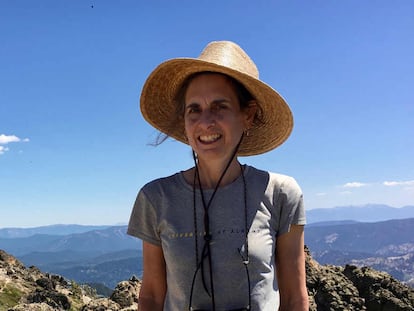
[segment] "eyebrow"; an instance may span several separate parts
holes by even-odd
[[[222,98],[220,99],[216,99],[211,102],[210,105],[215,104],[220,104],[224,102],[230,103],[230,101],[231,100]],[[185,107],[185,108],[197,106],[199,106],[201,105],[197,102],[192,102],[188,104]]]
[[[201,106],[200,105],[200,104],[193,102],[187,105],[185,105],[185,109],[197,107]]]
[[[220,99],[212,100],[214,101],[210,104],[220,104],[224,102],[230,103],[230,101],[231,100],[227,99],[222,98],[224,99]]]

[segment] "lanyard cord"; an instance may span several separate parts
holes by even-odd
[[[240,165],[243,182],[244,190],[244,202],[245,224],[245,250],[244,255],[240,247],[239,252],[242,258],[246,273],[247,278],[248,292],[248,305],[246,309],[250,311],[251,305],[251,290],[250,277],[248,268],[249,260],[249,256],[248,235],[248,221],[247,200],[247,191],[246,182],[243,169],[241,165]]]
[[[195,165],[195,171],[193,183],[193,212],[194,218],[195,238],[196,270],[192,282],[190,298],[190,309],[191,307],[192,297],[195,280],[198,271],[204,264],[204,259],[207,255],[209,267],[210,287],[211,295],[207,288],[204,273],[205,269],[202,269],[202,279],[204,288],[211,298],[212,302],[213,311],[215,311],[215,305],[214,284],[213,279],[212,258],[210,244],[212,236],[211,235],[210,228],[209,209],[222,180],[238,150],[243,138],[243,133],[218,181],[208,202],[206,203],[203,190],[201,183],[200,175],[197,158],[194,150],[192,150],[193,158]],[[200,190],[204,212],[204,226],[205,232],[204,239],[204,243],[201,260],[199,260],[198,247],[198,230],[196,212],[196,197],[195,193],[196,179],[197,179]],[[240,165],[244,188],[245,222],[246,246],[246,252],[247,256],[242,256],[247,272],[248,257],[247,230],[247,213],[246,190],[246,184],[242,166]],[[249,283],[249,306],[250,304],[250,280]]]

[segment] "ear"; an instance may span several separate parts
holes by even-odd
[[[248,106],[244,109],[245,119],[245,125],[246,129],[248,129],[252,126],[256,115],[257,109],[257,104],[256,100],[251,100],[248,102]]]

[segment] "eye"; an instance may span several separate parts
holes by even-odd
[[[193,104],[189,104],[186,108],[185,112],[186,114],[190,114],[199,113],[201,110],[199,105],[194,103]]]
[[[217,111],[224,110],[229,108],[227,102],[223,100],[218,101],[214,102],[214,103],[211,108],[213,111]]]

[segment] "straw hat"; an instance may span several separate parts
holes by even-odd
[[[185,136],[183,123],[177,123],[172,127],[176,110],[175,98],[179,89],[187,77],[195,73],[205,71],[222,73],[232,77],[244,85],[256,100],[262,112],[262,122],[249,129],[249,135],[244,137],[238,152],[240,156],[255,155],[267,152],[281,145],[289,136],[293,127],[293,119],[291,111],[283,98],[270,86],[259,80],[259,73],[255,64],[241,47],[231,41],[217,41],[209,43],[198,58],[175,58],[162,63],[151,73],[144,84],[140,99],[140,106],[143,117],[155,128],[181,142],[188,144]]]

